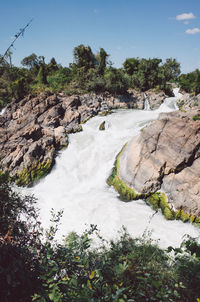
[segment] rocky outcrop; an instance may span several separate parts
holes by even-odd
[[[199,109],[200,107],[200,94],[196,95],[192,95],[188,93],[186,93],[182,91],[183,92],[183,96],[178,100],[177,105],[178,105],[180,110],[183,111],[187,111],[193,109]]]
[[[176,111],[172,113],[161,113],[158,119],[142,130],[141,133],[130,142],[118,159],[118,166],[115,166],[115,172],[111,179],[112,183],[115,176],[115,182],[118,184],[117,176],[120,181],[128,187],[124,191],[125,195],[129,194],[133,194],[132,199],[141,197],[146,198],[152,196],[147,200],[156,207],[161,207],[164,215],[169,219],[181,218],[184,221],[189,219],[192,221],[200,222],[200,124],[199,120],[194,121],[194,116],[200,117],[200,112],[196,110],[185,113]],[[163,192],[167,196],[167,200],[164,199],[158,192]]]
[[[0,117],[0,170],[7,171],[14,177],[20,185],[27,185],[38,179],[49,172],[54,162],[56,151],[68,145],[68,138],[67,134],[83,130],[81,124],[93,116],[100,114],[104,115],[108,113],[113,109],[122,108],[143,108],[140,103],[143,97],[142,94],[139,102],[138,96],[133,93],[122,96],[115,97],[108,94],[99,95],[66,96],[62,94],[43,93],[37,96],[29,96],[19,101],[14,101],[8,105],[5,111]]]
[[[130,88],[129,92],[131,96],[132,95],[136,98],[137,102],[137,108],[140,109],[144,109],[145,103],[145,99],[147,98],[149,102],[150,109],[155,110],[153,109],[158,109],[161,104],[162,104],[163,100],[167,97],[165,93],[163,91],[159,92],[157,92],[154,90],[149,90],[144,93],[138,92],[140,91],[132,90]]]
[[[104,121],[100,124],[99,129],[100,131],[104,131],[105,129],[105,121]]]

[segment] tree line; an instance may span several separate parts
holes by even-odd
[[[11,99],[19,99],[31,93],[35,94],[45,90],[55,92],[59,92],[64,91],[67,95],[89,93],[89,92],[100,93],[108,92],[112,94],[126,94],[129,89],[136,89],[140,91],[145,91],[151,89],[161,90],[172,96],[172,92],[170,83],[179,81],[180,84],[185,81],[183,75],[180,77],[180,65],[174,58],[169,58],[163,63],[161,59],[155,58],[151,59],[139,58],[127,58],[124,62],[121,68],[115,68],[110,60],[107,52],[102,48],[94,55],[90,46],[80,45],[73,49],[73,63],[70,63],[68,67],[64,67],[56,62],[54,57],[46,64],[44,56],[38,56],[34,53],[24,58],[21,62],[22,67],[18,67],[10,65],[1,55],[0,60],[0,107],[5,106]],[[195,94],[198,90],[195,87]]]

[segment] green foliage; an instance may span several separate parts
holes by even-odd
[[[200,93],[200,70],[198,69],[197,69],[193,72],[185,74],[181,74],[178,80],[178,81],[180,88],[189,93],[194,93],[196,95]]]
[[[2,302],[11,302],[15,301],[19,302],[30,301],[35,289],[39,285],[38,276],[38,265],[36,251],[39,246],[36,239],[38,235],[37,228],[37,212],[35,209],[35,200],[33,196],[20,197],[11,187],[10,181],[7,174],[0,174],[0,294]]]
[[[191,118],[195,121],[198,120],[200,120],[200,115],[196,115]]]
[[[170,84],[169,86],[168,81],[175,82],[177,78],[180,73],[180,64],[174,59],[167,59],[165,63],[161,65],[162,60],[157,58],[149,59],[130,58],[125,60],[123,64],[124,69],[130,79],[130,84],[131,88],[135,88],[144,91],[155,88],[162,90],[168,95],[172,96],[172,89]]]
[[[68,68],[60,68],[54,71],[56,72],[53,72],[51,68],[51,74],[47,77],[47,81],[49,85],[49,86],[53,91],[58,92],[59,92],[65,89],[66,85],[69,84],[72,79],[72,73],[70,69]]]
[[[22,65],[27,67],[29,68],[33,68],[38,65],[39,65],[39,59],[36,54],[32,53],[32,54],[24,58],[21,62]]]
[[[48,73],[49,74],[56,72],[59,68],[57,63],[54,57],[49,61],[51,62],[47,65]]]
[[[131,76],[139,71],[138,70],[138,69],[140,61],[139,58],[128,58],[128,60],[127,58],[123,64],[123,66],[127,74]]]
[[[149,234],[144,234],[142,238],[138,239],[132,239],[124,229],[117,241],[105,242],[100,236],[101,245],[97,250],[91,247],[92,242],[91,237],[94,232],[99,236],[97,231],[96,226],[92,225],[90,230],[86,231],[79,236],[73,232],[67,237],[62,245],[53,246],[51,241],[46,247],[45,252],[42,256],[43,260],[41,273],[40,277],[43,281],[42,287],[35,294],[33,300],[36,301],[125,301],[185,301],[194,301],[193,298],[198,297],[199,283],[199,256],[194,260],[194,251],[199,250],[199,244],[192,238],[186,248],[187,254],[184,252],[184,248],[177,249],[179,254],[174,258],[169,256],[169,254],[162,250],[149,238]],[[193,256],[190,251],[192,243]],[[189,293],[187,290],[190,285]]]
[[[166,81],[176,82],[177,81],[180,74],[180,63],[177,62],[176,59],[168,58],[164,64],[162,66],[162,71],[164,75]]]
[[[53,57],[47,65],[44,56],[38,56],[34,53],[24,58],[21,62],[23,69],[9,65],[0,55],[0,109],[13,99],[21,99],[30,93],[37,94],[43,91],[62,92],[64,91],[67,95],[88,93],[89,92],[101,93],[108,92],[113,95],[120,94],[126,94],[128,89],[132,88],[144,91],[154,88],[158,90],[162,90],[168,95],[172,96],[172,88],[167,81],[175,81],[180,71],[180,65],[173,59],[167,59],[163,65],[160,64],[162,60],[156,58],[150,59],[129,58],[124,61],[123,69],[112,68],[112,63],[107,61],[109,56],[106,51],[102,48],[95,55],[92,51],[91,47],[82,44],[74,48],[73,54],[74,56],[74,62],[67,67],[62,67]]]
[[[77,68],[84,68],[84,71],[88,71],[89,69],[94,68],[96,63],[96,59],[90,47],[91,46],[85,46],[81,44],[81,45],[78,46],[74,48],[73,55],[74,53],[74,63]]]
[[[45,67],[44,65],[41,65],[39,69],[38,75],[37,76],[37,80],[39,84],[47,84],[47,76],[46,72]]]
[[[112,94],[125,94],[127,91],[129,87],[128,79],[122,70],[117,69],[112,67],[109,67],[105,72],[106,90],[110,92]]]
[[[109,56],[103,48],[100,48],[100,50],[99,54],[96,55],[96,56],[98,63],[98,73],[101,77],[103,75],[107,64],[107,57]]]

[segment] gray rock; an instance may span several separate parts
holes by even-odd
[[[120,178],[133,187],[138,193],[148,193],[160,190],[164,192],[168,198],[169,203],[171,203],[176,210],[183,209],[187,214],[191,214],[200,217],[200,127],[200,121],[193,121],[192,117],[197,114],[197,110],[184,113],[176,111],[172,113],[164,113],[159,115],[159,119],[153,122],[147,127],[130,143],[121,157],[120,162],[120,170],[119,174]]]

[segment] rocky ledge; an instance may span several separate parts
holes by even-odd
[[[114,186],[119,192],[122,198],[128,200],[140,198],[144,198],[156,209],[161,208],[162,212],[167,219],[178,219],[200,223],[200,119],[200,110],[195,110],[185,113],[178,111],[170,113],[161,113],[158,119],[150,124],[146,128],[142,129],[141,133],[130,142],[121,152],[117,157],[113,171],[108,180],[109,184]]]
[[[183,111],[187,111],[193,109],[199,109],[200,107],[200,94],[196,95],[194,95],[187,93],[183,91],[180,92],[183,94],[181,98],[178,100],[177,105],[178,105],[180,110]]]
[[[48,173],[51,169],[54,163],[56,151],[68,145],[68,133],[74,133],[82,129],[81,124],[93,116],[99,114],[103,115],[108,113],[111,109],[124,108],[134,108],[143,109],[145,97],[143,93],[137,93],[132,91],[125,96],[114,97],[108,94],[98,95],[67,96],[63,94],[59,94],[43,93],[37,96],[29,96],[19,101],[14,101],[7,106],[5,111],[0,117],[0,170],[4,172],[7,171],[16,181],[20,185],[28,185]],[[165,98],[164,93],[157,94],[153,93],[151,101],[156,103],[159,98],[159,102]]]

